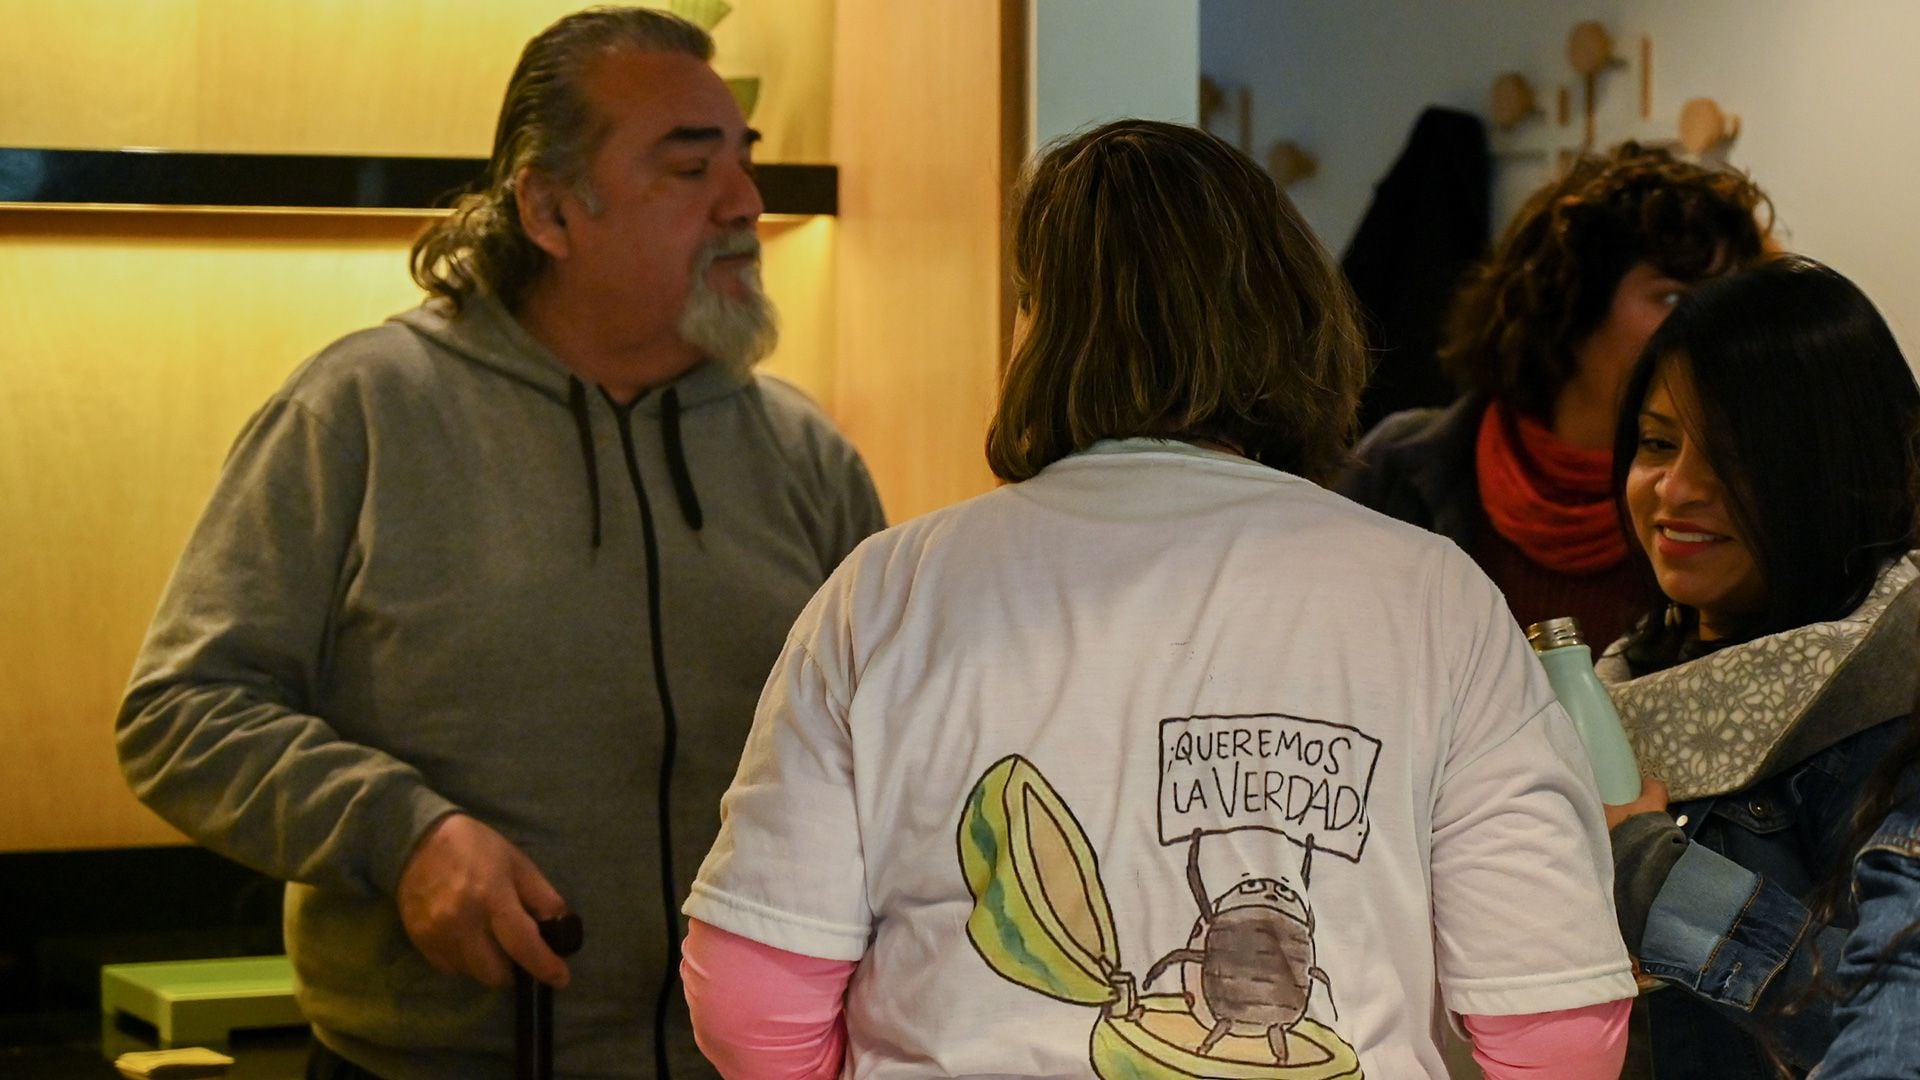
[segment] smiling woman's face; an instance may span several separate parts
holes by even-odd
[[[1702,639],[1721,637],[1733,621],[1761,610],[1768,594],[1752,549],[1741,533],[1723,484],[1708,462],[1697,434],[1697,403],[1686,365],[1667,359],[1661,363],[1639,412],[1637,447],[1626,478],[1626,501],[1636,537],[1647,553],[1662,592],[1672,601],[1698,609]]]

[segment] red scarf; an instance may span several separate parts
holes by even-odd
[[[1529,417],[1514,414],[1495,399],[1486,409],[1478,432],[1475,463],[1481,501],[1494,528],[1531,559],[1550,570],[1575,574],[1597,573],[1619,565],[1628,553],[1611,490],[1611,451],[1581,449],[1556,438],[1546,426]]]

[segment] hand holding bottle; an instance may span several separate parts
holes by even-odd
[[[1628,803],[1605,805],[1606,822],[1610,830],[1628,818],[1642,813],[1653,812],[1666,812],[1669,805],[1669,791],[1665,784],[1657,778],[1649,776],[1644,779],[1639,797]]]

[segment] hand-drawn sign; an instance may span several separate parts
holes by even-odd
[[[1382,743],[1351,726],[1278,714],[1165,718],[1160,728],[1159,840],[1164,846],[1188,842],[1195,831],[1218,833],[1250,828],[1277,832],[1302,845],[1312,835],[1315,847],[1357,862],[1368,834],[1367,798]]]

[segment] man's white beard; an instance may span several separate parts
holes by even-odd
[[[771,353],[778,341],[778,315],[762,288],[758,238],[749,231],[724,237],[705,246],[697,256],[689,297],[677,325],[681,338],[713,361],[743,373]],[[716,258],[752,252],[756,257],[737,272],[745,294],[736,298],[710,286],[707,275]]]

